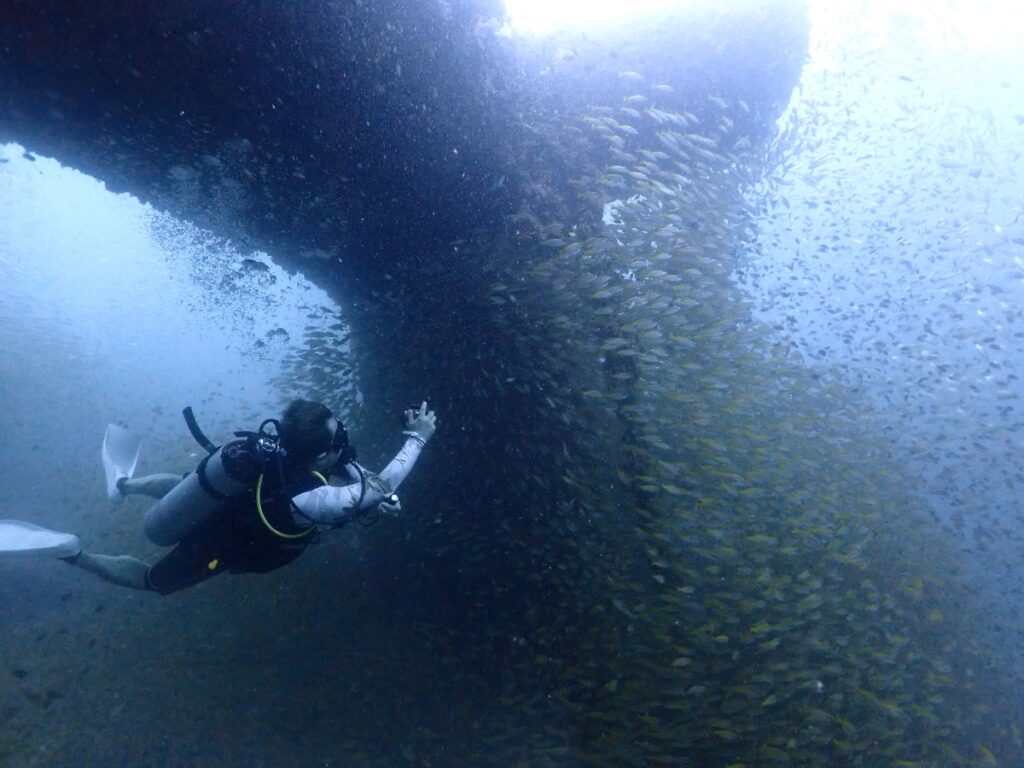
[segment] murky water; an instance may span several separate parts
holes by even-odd
[[[544,43],[479,29],[478,45],[503,46],[547,100],[575,76],[592,78],[592,91],[569,93],[549,130],[588,147],[572,177],[595,222],[557,221],[523,207],[505,232],[474,233],[445,251],[382,268],[354,329],[334,297],[263,252],[249,253],[31,151],[31,136],[0,149],[0,379],[3,515],[77,532],[92,549],[155,558],[160,552],[140,536],[141,501],[110,507],[103,490],[98,448],[105,424],[116,420],[145,435],[141,471],[188,471],[198,456],[179,414],[190,403],[212,437],[254,426],[296,394],[323,399],[345,416],[356,441],[382,442],[383,415],[363,416],[358,386],[440,393],[441,428],[411,485],[409,512],[399,520],[327,536],[295,565],[264,577],[220,578],[168,599],[115,589],[54,561],[1,561],[0,764],[198,765],[608,765],[1014,765],[1021,761],[1022,662],[1020,341],[1024,338],[1024,196],[1021,192],[1024,72],[1014,20],[952,2],[894,11],[885,4],[812,5],[811,56],[773,137],[747,132],[758,116],[725,86],[736,73],[706,72],[681,84],[670,80],[672,52],[629,70],[578,29]]]

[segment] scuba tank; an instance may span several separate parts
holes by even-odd
[[[144,514],[144,532],[153,543],[162,546],[174,545],[221,509],[226,502],[252,490],[264,467],[271,459],[283,457],[284,452],[279,443],[279,435],[271,435],[264,430],[269,423],[279,428],[277,422],[269,418],[261,424],[257,433],[235,433],[240,438],[216,448],[200,431],[190,407],[183,411],[189,429],[193,436],[208,453],[194,470]]]

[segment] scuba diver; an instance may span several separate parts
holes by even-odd
[[[383,513],[395,513],[402,508],[395,491],[407,476],[436,427],[436,416],[424,403],[403,413],[405,442],[396,457],[377,475],[359,465],[342,422],[322,403],[298,399],[289,403],[280,420],[267,419],[256,432],[235,432],[237,439],[216,448],[201,432],[189,407],[184,412],[188,428],[208,453],[194,471],[185,475],[161,474],[132,478],[142,442],[124,428],[110,424],[104,439],[103,456],[108,495],[115,504],[132,494],[151,496],[160,500],[144,514],[144,531],[153,544],[175,547],[153,566],[133,557],[96,554],[83,550],[76,535],[48,530],[22,521],[0,520],[0,554],[50,554],[114,584],[167,595],[221,573],[265,573],[287,564],[299,556],[322,529],[338,528],[354,520],[369,525]],[[349,480],[345,485],[329,485],[327,478],[334,473]]]

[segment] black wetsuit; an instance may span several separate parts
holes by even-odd
[[[273,532],[261,519],[256,506],[255,489],[226,503],[223,509],[183,538],[172,551],[150,568],[146,578],[150,587],[163,594],[178,591],[225,571],[236,573],[265,573],[290,563],[301,554],[316,535],[314,526],[303,526],[296,523],[289,501],[291,497],[322,485],[322,481],[308,470],[283,467],[287,493],[281,493],[281,482],[273,464],[266,466],[261,493],[262,508],[267,521],[278,533]],[[281,535],[305,534],[294,539]]]

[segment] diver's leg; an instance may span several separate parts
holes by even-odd
[[[123,478],[119,480],[117,486],[122,495],[144,495],[159,499],[167,495],[183,478],[180,474],[159,473],[136,478]]]
[[[115,556],[92,554],[82,551],[76,556],[63,559],[70,564],[76,565],[84,570],[97,576],[106,581],[126,587],[142,590],[151,590],[147,577],[150,567],[147,563],[130,556]]]

